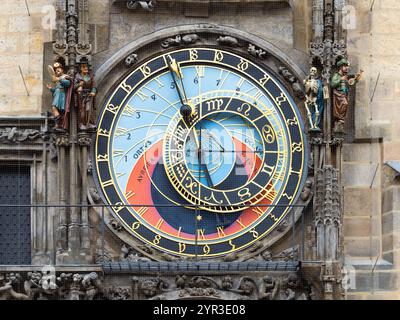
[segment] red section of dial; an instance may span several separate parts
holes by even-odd
[[[146,151],[137,162],[130,174],[125,194],[130,205],[139,205],[133,208],[145,221],[162,232],[173,236],[188,240],[195,240],[195,235],[185,233],[175,229],[162,219],[156,208],[151,206],[154,204],[151,195],[151,189],[152,183],[150,178],[153,174],[157,163],[160,163],[163,152],[163,145],[161,140]],[[257,213],[257,208],[253,207],[243,211],[239,218],[231,225],[223,230],[224,234],[218,234],[217,229],[215,234],[207,234],[203,240],[215,240],[222,236],[228,236],[237,233],[258,219],[262,213]],[[240,161],[244,164],[247,175],[251,178],[256,174],[261,164],[260,158],[242,142],[234,138],[234,142],[236,150],[243,150],[239,153]],[[258,203],[266,206],[272,202],[265,198]],[[268,207],[260,207],[263,213]]]

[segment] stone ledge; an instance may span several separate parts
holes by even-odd
[[[46,269],[53,268],[57,272],[100,272],[102,271],[102,267],[99,265],[26,265],[28,266],[20,265],[0,265],[0,272],[35,272],[40,271]]]
[[[381,291],[396,290],[397,286],[398,272],[390,270],[381,271],[377,271],[376,268],[374,272],[368,271],[360,271],[356,272],[355,285],[356,286],[354,289],[350,289],[346,292],[352,293],[350,292],[375,291]]]
[[[241,271],[239,272],[248,271],[298,271],[300,267],[300,262],[296,261],[291,261],[287,262],[281,261],[277,262],[273,261],[236,262],[226,263],[200,262],[152,262],[140,261],[138,262],[111,262],[102,264],[102,268],[105,274],[125,273],[136,272],[173,272],[182,271],[189,272],[208,271],[212,272],[219,271]]]

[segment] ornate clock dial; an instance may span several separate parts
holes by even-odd
[[[301,118],[293,101],[282,85],[267,71],[248,60],[235,54],[211,48],[188,48],[162,54],[141,65],[125,78],[105,103],[99,118],[95,152],[96,171],[99,187],[106,203],[110,204],[114,214],[134,236],[164,251],[181,255],[215,256],[242,249],[269,233],[284,217],[297,197],[306,174],[306,144]],[[189,118],[181,116],[182,97],[167,62],[174,58],[180,67],[185,97],[193,112]]]

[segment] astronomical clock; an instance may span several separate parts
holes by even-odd
[[[225,46],[195,45],[168,48],[150,55],[134,65],[110,90],[99,113],[93,152],[95,182],[104,203],[110,206],[110,214],[125,230],[125,240],[143,243],[161,253],[177,257],[219,258],[232,253],[240,254],[257,242],[267,240],[276,227],[288,219],[297,201],[307,175],[307,142],[301,114],[284,81],[265,64],[261,64],[252,56]]]

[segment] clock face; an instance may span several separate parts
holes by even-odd
[[[104,200],[111,206],[112,212],[132,235],[161,250],[180,255],[216,256],[243,249],[268,234],[285,216],[297,198],[306,174],[306,144],[301,117],[292,99],[284,88],[271,73],[245,58],[223,50],[208,48],[188,48],[161,54],[141,65],[124,79],[109,97],[100,113],[95,147],[96,177]],[[190,109],[183,117],[181,110],[183,105]]]

